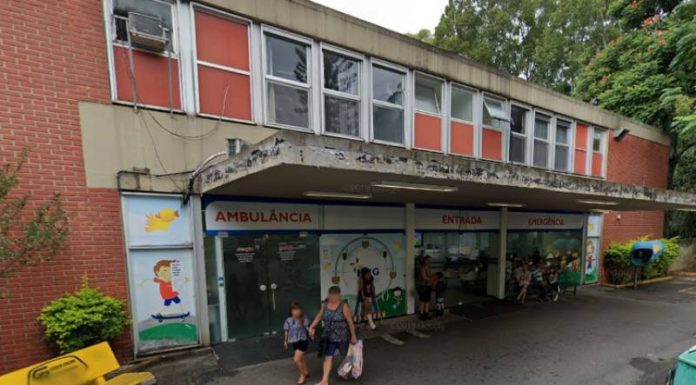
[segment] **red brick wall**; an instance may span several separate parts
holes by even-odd
[[[660,188],[666,188],[668,180],[669,147],[627,134],[620,142],[609,138],[607,177],[608,181]],[[659,237],[663,236],[664,218],[664,212],[647,211],[649,212],[610,212],[604,215],[603,243],[602,248],[604,252],[611,242],[624,242],[642,236]]]
[[[127,298],[127,282],[121,230],[120,202],[117,190],[87,189],[82,156],[78,108],[78,101],[87,101],[109,103],[109,88],[101,1],[85,0],[7,0],[0,2],[0,164],[13,162],[24,147],[30,146],[33,150],[22,174],[21,192],[31,193],[33,205],[57,191],[62,193],[69,216],[71,232],[66,250],[54,260],[28,269],[0,283],[11,290],[11,296],[0,301],[0,374],[48,358],[51,352],[42,340],[42,332],[36,320],[41,308],[62,294],[73,291],[80,286],[81,277],[86,273],[92,284],[101,288],[107,293],[123,299]],[[130,331],[114,344],[121,360],[129,358],[131,349]]]

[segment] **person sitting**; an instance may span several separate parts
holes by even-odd
[[[522,304],[524,304],[526,299],[528,288],[531,282],[531,274],[529,271],[527,264],[522,263],[516,270],[516,280],[518,285],[519,291],[516,300]]]
[[[548,301],[548,291],[542,268],[538,264],[533,267],[531,274],[531,285],[538,294],[539,301]]]

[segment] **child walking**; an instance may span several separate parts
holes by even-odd
[[[304,314],[302,307],[298,302],[293,302],[290,307],[289,316],[285,321],[283,327],[284,331],[284,346],[286,350],[291,347],[294,353],[294,363],[299,371],[298,385],[303,385],[310,376],[306,360],[305,353],[308,348],[308,329],[311,322]]]

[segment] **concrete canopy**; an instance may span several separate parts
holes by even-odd
[[[304,199],[306,192],[344,193],[370,195],[361,201],[388,203],[403,203],[486,208],[490,202],[520,204],[531,210],[588,212],[594,209],[613,210],[651,210],[696,209],[696,195],[673,191],[619,183],[522,166],[460,157],[419,150],[411,150],[347,139],[315,135],[291,131],[283,131],[250,147],[244,147],[240,153],[209,168],[201,177],[199,188],[203,194],[295,199]],[[384,181],[455,187],[456,191],[445,192],[386,188],[373,185]],[[581,202],[582,200],[608,202],[604,204]]]

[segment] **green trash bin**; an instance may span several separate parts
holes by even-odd
[[[696,384],[696,345],[679,356],[673,383],[675,385],[689,385]]]

